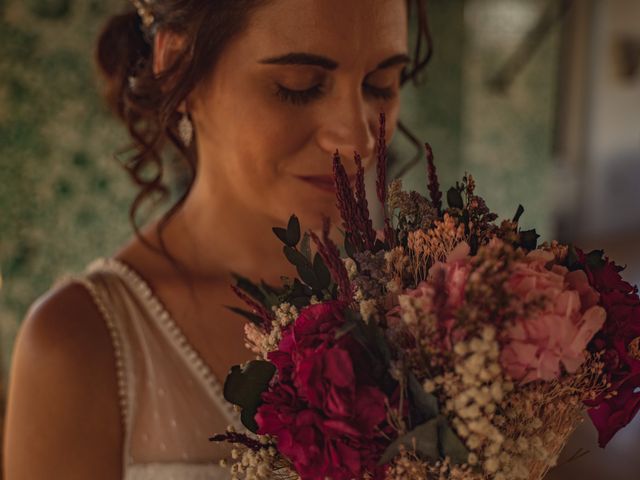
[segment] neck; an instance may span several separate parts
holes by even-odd
[[[262,279],[270,283],[279,284],[281,275],[294,275],[293,267],[287,262],[282,252],[282,244],[272,232],[272,227],[277,226],[277,221],[251,210],[240,199],[233,199],[231,195],[216,189],[215,194],[197,179],[185,202],[170,221],[164,235],[170,251],[188,270],[193,278],[208,279],[225,276],[232,271],[255,281]]]

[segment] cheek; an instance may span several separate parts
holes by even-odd
[[[267,94],[259,94],[254,91],[251,95],[247,95],[242,101],[242,105],[235,105],[235,112],[228,125],[229,133],[227,138],[233,150],[233,155],[246,174],[255,177],[257,181],[268,182],[276,180],[275,176],[285,171],[292,158],[296,158],[309,141],[312,122],[308,114],[301,110],[297,112],[293,109],[285,108],[275,99],[270,99]]]
[[[266,154],[270,157],[275,159],[279,169],[285,169],[291,158],[297,156],[306,146],[311,136],[312,124],[310,116],[281,109],[272,108],[267,110],[259,121],[260,135],[260,142],[263,146]]]
[[[212,109],[204,134],[210,135],[218,149],[217,155],[225,159],[227,176],[236,180],[238,184],[248,184],[254,189],[265,187],[273,183],[281,172],[285,170],[289,159],[295,156],[308,142],[310,121],[278,105],[265,94],[252,89],[241,94],[237,92],[233,95],[223,96],[217,103],[216,113]]]

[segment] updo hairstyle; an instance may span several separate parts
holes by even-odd
[[[104,81],[104,95],[108,105],[127,127],[133,142],[126,150],[126,159],[121,163],[139,190],[130,208],[129,218],[135,233],[150,248],[168,255],[162,239],[162,232],[168,221],[186,198],[193,184],[197,168],[196,141],[187,148],[180,139],[177,126],[181,116],[177,109],[195,87],[213,73],[218,58],[228,43],[246,27],[251,13],[271,0],[145,0],[137,3],[146,5],[147,15],[142,15],[132,6],[126,11],[109,19],[99,36],[96,52],[96,60]],[[170,143],[178,151],[182,166],[183,190],[179,198],[163,216],[158,224],[158,237],[162,243],[159,250],[141,236],[136,218],[138,209],[145,200],[156,197],[157,201],[165,199],[170,193],[166,172],[167,156],[162,154]],[[407,0],[410,19],[417,19],[417,32],[412,62],[402,73],[401,85],[411,80],[417,84],[419,75],[432,57],[432,44],[427,22],[426,0]],[[160,30],[175,32],[185,39],[184,46],[167,69],[156,76],[153,69],[153,36]],[[415,139],[400,122],[398,129],[416,143]]]

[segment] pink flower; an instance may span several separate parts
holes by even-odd
[[[529,253],[525,261],[517,263],[506,288],[525,302],[540,300],[544,302],[541,309],[536,309],[531,316],[516,319],[506,332],[506,343],[502,350],[501,362],[506,371],[511,377],[524,383],[537,380],[549,381],[560,376],[562,364],[567,372],[574,373],[584,361],[586,347],[595,334],[601,329],[606,317],[604,309],[596,305],[599,295],[589,286],[587,276],[582,271],[570,272],[562,266],[556,265],[547,268],[547,264],[554,260],[553,254],[540,250],[535,250]]]
[[[471,269],[469,253],[471,247],[465,242],[460,242],[450,253],[445,262],[437,262],[431,266],[427,280],[418,283],[415,289],[406,289],[398,298],[399,305],[389,310],[386,317],[395,341],[407,348],[414,348],[416,344],[410,335],[416,335],[410,330],[421,327],[421,316],[433,314],[437,317],[437,334],[428,333],[430,343],[437,348],[443,350],[450,350],[457,336],[454,330],[456,319],[456,311],[465,302],[465,293]],[[407,330],[402,331],[403,323],[408,326]]]
[[[306,307],[295,322],[284,333],[278,350],[268,356],[278,369],[278,378],[263,395],[263,401],[255,418],[261,433],[277,436],[278,450],[292,461],[302,479],[323,480],[328,477],[337,480],[348,480],[362,477],[365,470],[376,475],[382,471],[376,464],[388,442],[377,429],[386,419],[385,394],[374,385],[369,366],[370,363],[362,346],[348,335],[335,339],[337,329],[344,324],[344,304],[336,301]]]
[[[446,307],[452,311],[459,307],[464,301],[465,298],[464,294],[471,269],[468,256],[470,251],[469,245],[465,242],[460,242],[448,256],[446,262],[436,262],[429,271],[429,280],[433,282],[440,281],[446,292]]]

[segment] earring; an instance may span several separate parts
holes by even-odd
[[[183,114],[178,124],[178,132],[181,140],[185,147],[190,147],[193,137],[193,125],[187,113],[183,113]]]

